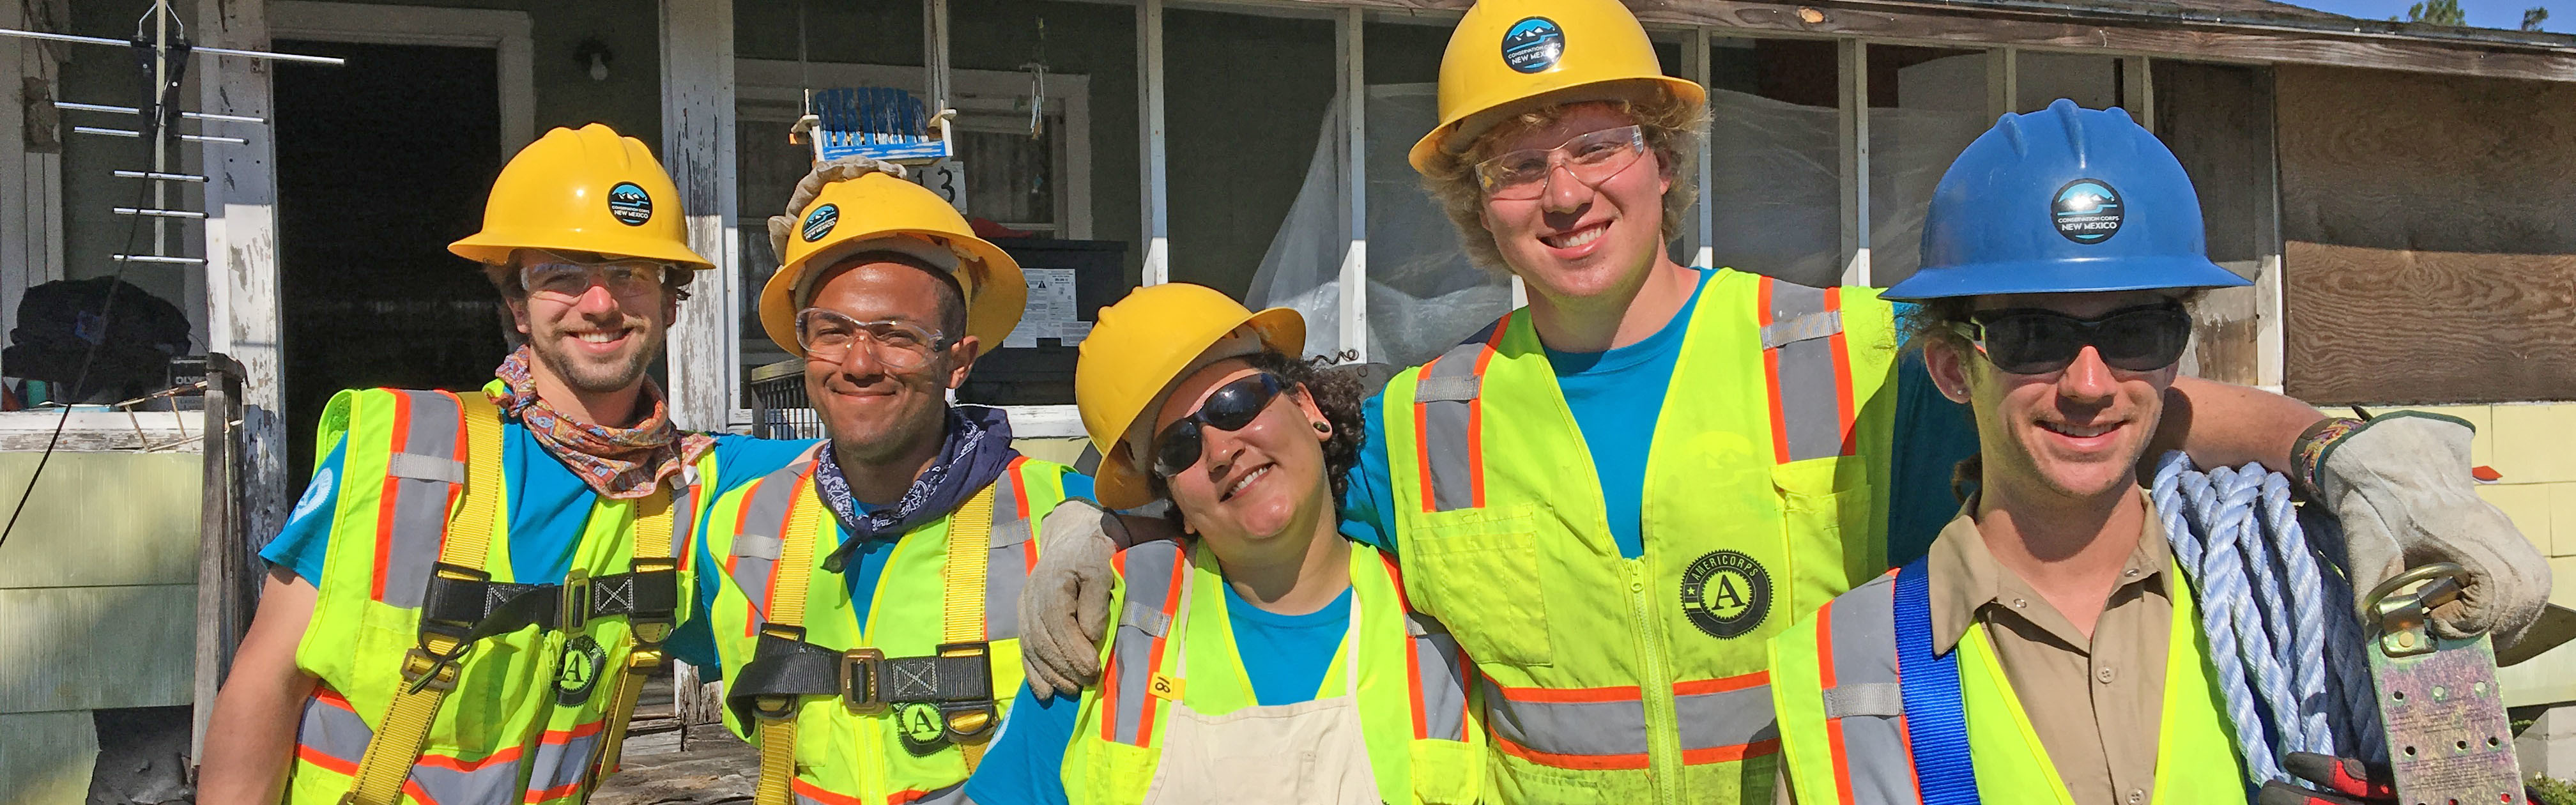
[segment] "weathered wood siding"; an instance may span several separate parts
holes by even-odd
[[[2467,403],[2576,399],[2576,200],[2565,191],[2576,178],[2576,84],[2449,77],[2372,70],[2284,67],[2277,69],[2287,320],[2287,392],[2311,403]]]
[[[191,699],[196,575],[202,457],[192,453],[58,452],[52,457],[5,547],[11,559],[0,567],[0,655],[15,672],[0,675],[0,714],[187,704]],[[32,472],[39,453],[0,452],[0,488],[18,491]]]

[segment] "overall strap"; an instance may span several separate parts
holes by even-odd
[[[809,486],[796,490],[786,534],[780,535],[782,543],[772,587],[774,591],[760,629],[760,642],[785,641],[801,644],[804,632],[802,623],[814,542],[825,508],[803,499],[813,494]],[[755,736],[760,755],[759,774],[754,800],[757,805],[789,805],[793,802],[794,754],[798,700],[793,697],[764,697],[755,700],[752,709],[757,718]]]
[[[948,550],[945,570],[943,640],[935,653],[941,657],[988,658],[985,605],[989,548],[993,529],[995,486],[988,483],[951,515],[948,533]],[[942,715],[949,737],[969,739],[957,741],[970,775],[979,764],[998,716],[997,705],[989,700],[979,708],[943,709]],[[987,665],[987,688],[991,674]]]
[[[1927,558],[1918,558],[1898,571],[1893,590],[1893,615],[1903,710],[1915,773],[1924,805],[1975,805],[1981,801],[1975,777],[1966,725],[1957,651],[1939,655],[1933,650]]]
[[[434,620],[424,610],[417,647],[407,653],[401,664],[402,688],[396,692],[358,764],[352,789],[343,801],[357,805],[393,805],[401,800],[403,787],[419,757],[441,702],[455,688],[463,656],[482,635],[476,624]],[[455,394],[467,435],[466,476],[460,504],[441,545],[440,562],[433,575],[470,580],[487,555],[494,518],[502,494],[501,417],[496,407],[480,392]]]

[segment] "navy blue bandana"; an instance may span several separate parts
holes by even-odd
[[[1000,408],[960,405],[948,407],[946,434],[938,459],[925,469],[894,505],[863,513],[828,442],[820,451],[814,479],[817,492],[838,521],[847,539],[822,562],[826,571],[840,574],[855,549],[878,538],[893,539],[912,529],[947,515],[996,479],[1020,455],[1010,446],[1012,435],[1007,416]]]

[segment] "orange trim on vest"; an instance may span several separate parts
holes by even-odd
[[[297,748],[297,758],[301,761],[334,773],[353,777],[357,770],[357,761],[347,760],[332,756],[311,746],[299,744]]]
[[[1845,331],[1838,329],[1829,337],[1837,387],[1838,422],[1841,435],[1840,454],[1844,456],[1858,455],[1854,384]],[[1831,314],[1841,311],[1841,286],[1825,289],[1823,309]]]
[[[1766,392],[1770,410],[1775,462],[1783,464],[1788,463],[1791,457],[1780,379],[1779,353],[1777,349],[1763,349],[1762,354],[1766,383]],[[1775,279],[1763,275],[1757,285],[1756,318],[1757,328],[1766,328],[1775,323],[1772,300]]]
[[[1012,487],[1017,518],[1024,520],[1029,518],[1031,514],[1026,485],[1021,477],[1021,468],[1030,460],[1025,456],[1017,456],[1009,463],[1005,472],[1013,478]]]
[[[1679,682],[1673,685],[1675,695],[1697,695],[1728,692],[1769,685],[1768,670],[1730,677]]]
[[[801,776],[793,778],[791,787],[795,794],[830,805],[861,805],[862,801],[858,797],[829,791],[809,782]]]
[[[1643,770],[1649,766],[1649,756],[1644,753],[1609,755],[1578,755],[1547,753],[1522,746],[1498,733],[1489,733],[1489,737],[1495,746],[1507,754],[1538,765],[1567,769],[1592,770]]]
[[[1775,738],[1743,744],[1682,750],[1682,761],[1684,765],[1700,765],[1725,762],[1733,762],[1775,754],[1779,751],[1779,740]]]
[[[1496,688],[1504,698],[1512,701],[1538,703],[1598,703],[1636,701],[1641,700],[1642,694],[1639,685],[1589,688],[1570,688],[1506,687],[1497,684]]]
[[[376,546],[371,584],[370,601],[384,602],[389,560],[393,552],[391,544],[395,529],[397,506],[400,500],[400,477],[389,472],[382,481],[383,488],[379,498],[379,522],[375,530]],[[389,455],[399,455],[406,451],[410,430],[410,402],[408,394],[390,394],[394,409]]]

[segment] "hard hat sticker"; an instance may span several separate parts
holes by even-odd
[[[611,187],[607,200],[611,215],[628,226],[639,226],[649,221],[652,215],[652,201],[648,193],[636,183],[624,182]]]
[[[1501,43],[1501,55],[1507,66],[1520,73],[1537,73],[1555,66],[1563,54],[1565,39],[1560,26],[1548,18],[1530,17],[1517,22],[1508,29]]]
[[[812,210],[802,222],[801,238],[808,243],[818,241],[831,232],[837,223],[838,217],[837,204],[824,204]]]
[[[1771,601],[1771,583],[1767,571],[1758,561],[1743,553],[1730,550],[1717,550],[1701,556],[1687,566],[1682,577],[1679,594],[1682,611],[1693,625],[1711,637],[1731,639],[1748,634],[1765,620]]]
[[[2102,180],[2078,179],[2062,187],[2053,198],[2052,213],[2057,231],[2069,240],[2083,244],[2099,243],[2114,235],[2121,227],[2124,216],[2123,204],[2117,192]]]

